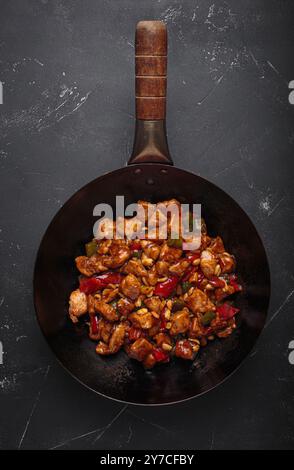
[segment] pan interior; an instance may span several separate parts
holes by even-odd
[[[253,347],[265,323],[270,291],[270,280],[267,260],[263,245],[254,226],[246,214],[234,200],[219,188],[200,177],[180,169],[157,164],[143,164],[124,168],[98,178],[79,190],[59,211],[49,226],[40,245],[35,267],[34,290],[36,312],[42,330],[50,346],[61,363],[71,374],[86,386],[107,397],[130,403],[143,404],[163,404],[176,402],[191,398],[205,392],[219,384],[237,368]],[[91,239],[94,221],[93,209],[96,204],[104,202],[115,206],[115,195],[124,195],[127,204],[144,198],[153,202],[174,198],[187,203],[200,203],[209,234],[221,236],[228,251],[234,254],[237,260],[237,271],[246,289],[236,297],[236,304],[241,310],[238,329],[225,340],[215,340],[201,350],[193,363],[177,359],[166,365],[157,366],[151,371],[145,372],[141,364],[129,359],[123,351],[112,357],[100,357],[95,352],[95,343],[90,341],[83,326],[75,326],[68,318],[67,311],[69,294],[77,285],[77,273],[73,259],[84,252],[84,243]]]

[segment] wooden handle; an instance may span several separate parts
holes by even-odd
[[[140,120],[161,120],[165,119],[166,109],[166,84],[167,62],[167,30],[165,24],[160,21],[140,21],[137,25],[136,29],[135,48],[135,63],[136,85],[136,118]]]

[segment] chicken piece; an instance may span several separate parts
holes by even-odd
[[[223,253],[225,250],[222,238],[218,236],[216,238],[212,239],[210,244],[209,248],[213,253],[218,254]]]
[[[176,343],[175,354],[176,356],[186,360],[193,360],[195,356],[195,352],[191,344],[187,339],[182,339],[184,340],[178,340]]]
[[[71,293],[69,301],[69,314],[71,319],[75,324],[78,320],[78,317],[87,313],[88,309],[87,298],[87,296],[78,289]]]
[[[77,269],[83,274],[88,277],[92,276],[93,274],[102,272],[107,270],[108,269],[103,263],[103,257],[97,254],[94,255],[90,257],[84,256],[80,256],[75,259]]]
[[[143,361],[147,356],[147,355],[151,353],[154,348],[152,344],[147,340],[144,338],[140,338],[133,343],[132,344],[128,350],[129,356],[139,361]]]
[[[88,306],[87,310],[90,315],[94,315],[95,313],[95,299],[93,295],[88,295],[87,300],[87,306]]]
[[[221,268],[221,272],[224,273],[228,273],[232,272],[235,268],[235,257],[226,252],[225,252],[219,255],[219,263]]]
[[[155,267],[157,272],[159,276],[168,276],[169,272],[169,263],[165,261],[157,261]]]
[[[103,291],[102,296],[102,300],[107,303],[109,303],[114,300],[117,295],[118,295],[119,289],[117,288],[105,288]]]
[[[109,340],[108,346],[105,342],[101,341],[98,344],[96,348],[96,352],[101,355],[108,355],[117,353],[122,346],[123,345],[126,332],[126,326],[122,323],[120,323],[114,328]]]
[[[187,297],[186,302],[188,306],[190,309],[195,314],[199,312],[203,313],[207,311],[214,310],[212,311],[216,310],[214,305],[209,298],[206,293],[199,289],[195,288],[190,296]]]
[[[209,250],[205,250],[201,252],[200,265],[202,271],[205,276],[209,279],[213,276],[214,276],[215,270],[217,263],[217,259],[215,255],[210,251]]]
[[[98,248],[97,250],[98,254],[103,255],[107,254],[112,243],[112,240],[108,240],[108,239],[106,240],[101,240],[98,246]]]
[[[158,313],[160,313],[161,309],[161,299],[157,296],[153,296],[149,298],[145,298],[144,303],[149,310]]]
[[[153,315],[149,312],[143,313],[133,312],[135,313],[130,314],[128,318],[132,323],[135,327],[143,329],[151,329],[154,323],[154,319]]]
[[[204,329],[199,320],[198,317],[194,317],[191,322],[191,324],[189,332],[189,337],[192,338],[201,338],[204,334]]]
[[[113,331],[109,341],[109,348],[111,351],[111,353],[115,353],[122,347],[126,333],[126,325],[123,323],[118,323],[120,324],[116,325]]]
[[[148,331],[148,335],[153,338],[154,337],[160,332],[161,327],[161,323],[160,319],[157,319],[153,318],[153,325]]]
[[[120,299],[117,304],[117,308],[121,316],[127,317],[127,316],[135,307],[134,303],[132,303],[129,299],[125,298],[120,298]]]
[[[179,335],[177,334],[184,333],[189,330],[190,324],[189,310],[187,308],[183,308],[185,309],[178,311],[172,316],[171,321],[171,327],[169,331],[172,336]]]
[[[181,259],[174,264],[169,267],[169,272],[175,275],[179,276],[183,275],[185,271],[186,271],[190,264],[190,261],[186,259]]]
[[[103,318],[99,318],[97,326],[98,327],[99,339],[108,344],[112,331],[113,327],[113,323],[108,321]]]
[[[142,244],[144,253],[148,258],[150,258],[155,261],[159,256],[161,248],[160,247],[158,244],[147,241],[147,244]]]
[[[168,334],[161,332],[154,337],[154,338],[156,342],[157,346],[165,350],[171,350],[172,345],[172,341]],[[167,345],[169,348],[164,347]]]
[[[133,300],[137,299],[140,294],[140,289],[141,285],[137,277],[132,274],[128,274],[121,282],[120,287],[121,292],[127,297],[128,297],[132,300]]]
[[[147,275],[144,279],[145,279],[149,287],[150,286],[154,286],[157,284],[158,280],[158,275],[156,271],[155,266],[152,266],[152,268],[148,270]]]
[[[160,255],[160,260],[166,261],[170,263],[174,263],[180,258],[182,254],[182,250],[178,248],[168,246],[167,243],[164,243],[161,248]]]
[[[103,264],[108,268],[112,269],[116,269],[123,265],[130,257],[131,256],[131,252],[125,241],[126,240],[113,240],[111,245],[109,249],[109,255],[104,257],[103,260]]]
[[[153,368],[157,361],[152,353],[151,353],[147,355],[143,362],[143,364],[146,369],[150,369]]]
[[[143,265],[142,264],[141,260],[137,259],[130,259],[124,267],[122,271],[128,274],[131,274],[142,277],[147,275],[147,271]]]
[[[113,322],[118,321],[120,317],[119,313],[113,306],[108,304],[104,301],[95,299],[95,311],[99,313],[103,316],[102,317],[111,322]]]

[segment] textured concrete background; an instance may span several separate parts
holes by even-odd
[[[285,448],[294,448],[294,366],[289,363],[289,341],[294,340],[293,215],[293,171],[294,107],[288,103],[288,82],[294,79],[293,47],[294,33],[294,6],[291,0],[245,0],[241,1],[173,0],[0,0],[0,79],[4,85],[4,104],[0,105],[1,231],[0,339],[4,348],[4,364],[0,366],[0,448],[109,448],[120,449]],[[152,409],[125,406],[100,398],[77,383],[61,369],[48,349],[36,323],[32,299],[32,272],[38,244],[51,218],[73,192],[98,175],[126,164],[132,146],[134,117],[134,33],[136,22],[141,19],[161,19],[167,23],[169,34],[168,129],[170,148],[175,164],[211,180],[232,195],[251,217],[263,238],[270,260],[273,290],[268,323],[254,352],[237,373],[223,385],[206,395],[182,405]]]

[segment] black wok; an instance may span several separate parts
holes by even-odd
[[[270,293],[270,276],[266,254],[261,240],[251,220],[236,202],[221,189],[197,175],[174,167],[168,151],[165,129],[166,51],[166,28],[161,22],[140,22],[136,29],[136,133],[133,153],[128,166],[99,177],[85,186],[73,195],[58,212],[50,224],[42,240],[36,260],[34,278],[34,298],[38,321],[50,347],[64,367],[81,383],[103,396],[128,403],[155,405],[179,402],[198,396],[219,384],[235,370],[252,349],[265,323]],[[115,195],[124,195],[127,204],[142,199],[156,202],[174,197],[183,202],[200,203],[210,234],[221,236],[228,250],[236,256],[238,272],[245,290],[238,294],[235,302],[240,311],[237,330],[225,340],[215,340],[202,349],[193,363],[177,359],[168,364],[158,366],[146,373],[141,364],[130,359],[123,351],[112,357],[101,357],[96,354],[94,343],[90,341],[83,327],[73,325],[68,316],[68,296],[77,284],[77,273],[73,259],[83,253],[84,243],[91,239],[94,221],[93,208],[99,203],[107,203],[115,207]]]

